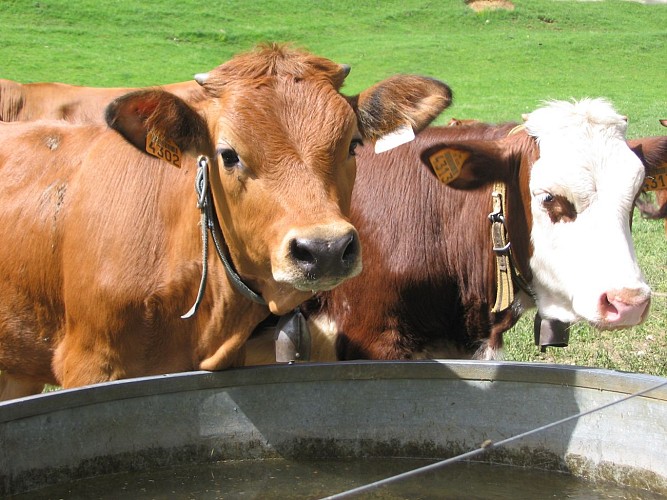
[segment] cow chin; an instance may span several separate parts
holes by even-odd
[[[292,284],[297,290],[312,293],[330,291],[348,279],[359,274],[360,270],[359,268],[359,272],[354,272],[354,274],[341,277],[333,277],[312,281],[307,279],[294,281]]]
[[[543,319],[556,320],[565,323],[570,324],[585,320],[585,318],[574,312],[570,304],[566,304],[560,301],[549,300],[551,299],[538,296],[538,312]]]
[[[302,303],[312,297],[313,293],[310,291],[306,292],[297,290],[292,287],[284,285],[276,284],[278,286],[272,287],[264,291],[263,296],[271,312],[272,313],[279,316],[289,313]]]
[[[309,291],[314,292],[325,291],[329,291],[348,279],[356,276],[362,271],[362,264],[359,258],[353,266],[346,266],[334,273],[328,273],[318,276],[312,274],[297,265],[291,265],[280,268],[273,271],[273,277],[275,281],[295,288],[300,291]]]
[[[305,275],[294,268],[286,270],[281,269],[273,273],[274,282],[273,286],[266,287],[262,293],[269,306],[273,314],[283,314],[293,309],[316,293],[330,290],[336,287],[346,280],[360,274],[362,266],[360,262],[349,273],[343,276],[326,276],[319,279],[310,279]]]

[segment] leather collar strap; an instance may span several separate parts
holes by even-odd
[[[246,285],[231,264],[224,249],[224,240],[214,208],[209,188],[208,175],[208,157],[201,155],[197,161],[197,173],[195,187],[198,198],[197,206],[201,211],[202,242],[203,246],[202,263],[202,277],[196,300],[191,309],[180,317],[187,319],[194,316],[202,300],[206,284],[207,278],[208,230],[210,231],[217,253],[225,268],[227,275],[237,290],[245,297],[259,304],[266,305],[264,299]]]
[[[535,294],[529,284],[524,278],[514,260],[511,250],[511,244],[508,237],[505,221],[506,205],[506,185],[502,182],[496,182],[493,187],[492,194],[493,210],[488,216],[491,223],[491,238],[496,261],[496,300],[492,309],[494,313],[501,312],[509,308],[514,301],[514,286],[515,284],[535,299]]]
[[[506,191],[504,183],[494,183],[492,194],[492,211],[488,216],[491,223],[491,231],[492,245],[496,261],[496,300],[492,310],[494,313],[503,311],[509,308],[514,300],[514,288],[512,282],[512,274],[510,258],[510,242],[508,241],[504,218],[505,208],[505,195]]]

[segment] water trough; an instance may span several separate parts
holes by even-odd
[[[127,380],[50,393],[0,404],[0,496],[17,494],[93,476],[222,461],[285,458],[307,460],[338,458],[349,460],[367,457],[408,457],[441,460],[479,448],[483,443],[498,442],[559,420],[588,411],[666,382],[663,378],[598,369],[556,365],[448,360],[442,361],[379,362],[279,365],[238,369],[222,372],[195,372]],[[564,472],[595,482],[607,481],[667,496],[667,385],[645,394],[510,443],[491,448],[476,460]]]

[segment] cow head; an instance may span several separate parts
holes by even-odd
[[[211,189],[219,220],[234,266],[249,286],[262,295],[273,313],[285,313],[317,291],[330,289],[361,271],[361,248],[356,230],[348,221],[352,188],[356,173],[355,148],[364,141],[377,139],[405,126],[418,131],[430,123],[451,101],[451,91],[445,84],[429,78],[413,76],[394,76],[353,97],[345,97],[339,91],[350,68],[310,54],[283,46],[271,45],[238,56],[208,73],[195,76],[207,95],[193,109],[175,96],[159,91],[138,92],[118,99],[107,110],[107,122],[141,150],[145,149],[147,135],[174,142],[191,156],[206,155],[211,159]]]
[[[628,144],[636,155],[640,158],[646,169],[645,182],[641,192],[635,201],[635,205],[639,210],[643,217],[650,219],[661,219],[667,217],[667,136],[655,136],[629,140]],[[662,125],[667,126],[667,120],[661,120]],[[651,196],[653,191],[655,198]],[[667,219],[665,225],[667,229]]]
[[[576,102],[552,102],[528,115],[525,130],[498,141],[478,141],[456,146],[462,157],[461,174],[450,186],[467,189],[494,181],[503,181],[520,196],[525,223],[532,245],[529,263],[538,308],[542,317],[569,323],[584,320],[604,329],[623,327],[640,323],[647,316],[650,299],[650,290],[639,270],[630,234],[629,219],[634,200],[644,180],[644,165],[625,143],[626,120],[601,98]],[[432,155],[450,145],[439,145],[424,152],[422,158],[428,165]],[[520,243],[521,238],[509,231],[512,244]]]

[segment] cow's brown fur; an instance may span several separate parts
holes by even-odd
[[[0,123],[0,236],[7,244],[0,249],[0,400],[35,393],[45,382],[69,387],[129,377],[197,369],[219,370],[243,361],[243,345],[255,326],[271,312],[280,314],[292,309],[319,289],[327,289],[358,271],[352,264],[322,283],[307,273],[275,281],[274,272],[292,264],[291,246],[304,235],[324,239],[353,230],[347,219],[355,170],[354,145],[359,139],[376,137],[411,120],[417,133],[452,101],[449,87],[430,78],[391,78],[350,99],[338,93],[347,70],[336,63],[284,46],[263,46],[213,71],[204,85],[206,97],[193,109],[175,95],[159,90],[138,91],[115,100],[107,109],[107,120],[114,130],[102,125],[72,125],[64,122]],[[202,272],[200,221],[194,189],[196,158],[201,154],[209,156],[212,195],[232,264],[248,285],[263,296],[269,307],[251,301],[234,288],[210,245],[207,288],[197,314],[189,320],[179,317],[193,304]],[[142,152],[148,134],[174,141],[184,153],[180,169]],[[220,148],[237,152],[239,160],[230,165],[221,161]],[[375,114],[384,116],[379,126],[363,118]],[[253,59],[260,71],[252,71]]]
[[[456,143],[472,139],[479,141],[507,136],[516,124],[508,124],[498,127],[479,123],[452,127],[436,127],[426,130],[412,142],[388,153],[375,156],[366,148],[360,151],[357,184],[353,194],[352,219],[360,232],[364,249],[365,266],[360,276],[329,292],[320,294],[305,305],[312,319],[322,312],[334,319],[338,329],[337,354],[338,359],[370,358],[375,359],[399,359],[442,355],[448,357],[471,357],[487,339],[491,347],[498,348],[502,345],[502,333],[516,322],[518,311],[510,310],[496,314],[490,312],[495,298],[494,263],[492,256],[488,215],[491,210],[491,187],[488,183],[473,190],[459,190],[444,186],[419,160],[420,152],[431,145],[445,141]],[[527,273],[529,216],[523,208],[520,191],[526,191],[528,178],[519,168],[519,161],[509,154],[507,168],[512,169],[514,182],[509,192],[508,218],[511,236],[523,271]],[[533,141],[523,133],[505,139],[508,150],[526,150]],[[481,155],[474,161],[483,163],[486,159]]]

